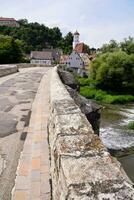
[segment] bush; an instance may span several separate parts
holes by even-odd
[[[89,86],[85,86],[80,88],[80,93],[81,95],[87,97],[85,98],[94,99],[97,101],[100,101],[104,103],[113,104],[125,104],[125,103],[134,101],[134,96],[130,95],[113,95],[106,92],[106,91],[94,89],[95,88],[90,88]]]
[[[134,130],[134,121],[132,121],[128,123],[127,128],[133,130]]]
[[[80,86],[89,86],[90,85],[90,81],[89,78],[76,77],[79,82]]]
[[[134,94],[134,54],[129,55],[126,53],[122,51],[114,51],[116,52],[106,53],[102,54],[97,57],[92,63],[90,73],[90,79],[95,82],[94,83],[96,88],[108,91],[115,92],[119,94],[123,94],[121,93],[128,94]]]

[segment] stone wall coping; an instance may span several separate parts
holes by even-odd
[[[122,168],[120,163],[114,158],[110,155],[108,151],[104,146],[98,136],[94,134],[91,126],[87,120],[84,114],[82,114],[78,106],[76,105],[61,81],[57,72],[57,66],[53,68],[52,73],[50,91],[50,116],[48,129],[49,135],[50,154],[51,160],[52,195],[53,200],[89,200],[87,199],[96,200],[100,200],[107,199],[111,200],[118,199],[134,199],[134,191],[132,183],[127,176]]]

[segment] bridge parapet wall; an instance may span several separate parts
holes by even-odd
[[[0,65],[0,77],[1,77],[11,74],[16,73],[18,70],[17,66],[15,65],[10,66],[12,65]]]
[[[98,136],[94,134],[91,126],[87,120],[84,114],[82,114],[78,106],[74,102],[74,101],[70,96],[60,79],[57,72],[56,66],[52,71],[50,103],[51,107],[51,113],[49,123],[49,141],[50,149],[51,167],[52,189],[52,194],[53,200],[99,200],[109,200],[120,199],[125,200],[129,199],[134,199],[134,192],[132,184],[121,167],[119,162],[109,154],[109,153],[102,143]]]
[[[51,65],[42,65],[36,64],[24,63],[20,63],[18,64],[6,64],[0,65],[0,77],[1,77],[15,73],[19,71],[19,69],[24,68],[40,67],[53,67],[54,65],[49,66]]]

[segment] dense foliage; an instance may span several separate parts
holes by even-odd
[[[14,63],[22,62],[23,60],[23,54],[21,48],[21,41],[17,40],[16,40],[13,38],[9,36],[6,36],[0,35],[0,62],[1,64]]]
[[[98,57],[92,64],[91,72],[90,76],[94,82],[96,87],[107,91],[112,91],[120,93],[133,93],[134,95],[134,54],[129,55],[126,53],[122,51],[120,51],[116,52],[106,53],[99,56]]]
[[[45,48],[60,48],[62,49],[64,53],[69,53],[72,51],[72,47],[73,35],[70,31],[65,37],[62,37],[62,34],[59,28],[57,27],[53,28],[49,28],[42,24],[36,23],[38,22],[32,23],[27,23],[29,22],[25,19],[23,19],[18,21],[20,25],[20,27],[8,27],[6,26],[0,27],[0,34],[7,35],[8,35],[14,38],[14,39],[18,39],[22,41],[23,45],[23,51],[26,53],[30,53],[31,50],[41,50]]]
[[[134,54],[134,39],[133,37],[129,37],[125,39],[123,40],[125,41],[123,41],[119,43],[118,43],[114,40],[110,40],[109,44],[105,44],[100,48],[100,52],[102,53],[113,52],[121,50],[127,53],[128,54]]]
[[[100,47],[99,53],[96,58],[92,62],[90,68],[89,74],[89,78],[78,78],[78,79],[80,83],[80,94],[88,98],[92,98],[98,101],[100,101],[106,103],[120,103],[120,104],[134,101],[134,38],[128,37],[130,38],[126,39],[122,42],[118,43],[114,40],[111,40],[109,44],[107,44],[103,45],[101,49]]]
[[[134,100],[134,95],[130,95],[116,94],[118,93],[114,94],[112,91],[112,93],[107,91],[102,90],[94,87],[94,85],[91,79],[87,78],[85,78],[77,77],[78,82],[79,80],[80,86],[80,93],[81,95],[87,97],[85,98],[94,99],[97,101],[104,102],[102,103],[115,104],[123,104],[129,102],[133,102]]]
[[[134,94],[134,39],[130,38],[119,44],[118,44],[114,41],[110,42],[110,44],[103,46],[101,50],[104,53],[100,53],[97,57],[92,63],[90,71],[90,78],[95,87],[100,89],[112,92],[122,93],[129,94]]]

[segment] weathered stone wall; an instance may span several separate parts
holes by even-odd
[[[99,135],[100,125],[100,118],[101,110],[102,106],[99,105],[92,100],[87,99],[79,94],[80,88],[79,82],[76,79],[73,74],[65,70],[62,70],[59,66],[58,68],[58,73],[61,80],[64,84],[71,97],[75,100],[74,101],[78,106],[83,114],[85,114],[86,117],[89,122],[92,126],[94,133],[97,133],[95,134]]]
[[[61,82],[57,73],[57,68],[54,68],[53,70],[51,82],[51,114],[49,124],[49,139],[50,149],[51,167],[52,189],[52,196],[53,200],[98,200],[113,200],[115,199],[130,200],[134,199],[134,192],[132,184],[122,169],[119,163],[115,158],[111,157],[107,150],[102,143],[97,135],[94,134],[92,129],[84,114],[82,114],[80,110],[65,88],[65,87]]]
[[[21,63],[17,64],[18,68],[24,68],[37,67],[49,67],[53,66],[52,64],[51,66],[49,65],[38,64],[24,63]]]
[[[1,77],[11,74],[18,72],[20,68],[24,68],[37,67],[49,67],[51,66],[49,65],[42,65],[36,64],[24,63],[20,63],[18,64],[14,64],[4,65],[0,65],[0,77]],[[52,65],[51,65],[52,68],[54,66]]]
[[[0,77],[5,76],[10,74],[15,73],[19,70],[18,69],[16,65],[0,65]]]

